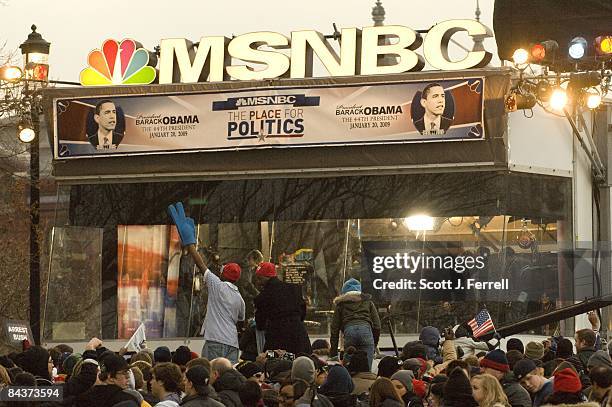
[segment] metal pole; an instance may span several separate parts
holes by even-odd
[[[40,126],[39,117],[37,108],[33,106],[31,114],[32,123],[36,138],[29,144],[30,156],[30,200],[29,204],[30,220],[30,284],[29,288],[30,314],[30,321],[33,339],[36,344],[40,344],[40,251],[38,235],[39,230],[40,208],[40,194],[39,185],[40,167],[39,158]]]

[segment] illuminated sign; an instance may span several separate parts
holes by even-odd
[[[203,36],[196,45],[184,38],[161,39],[159,56],[158,79],[159,84],[179,83],[214,82],[229,80],[259,80],[281,78],[301,78],[312,77],[314,56],[319,60],[330,76],[341,76],[389,74],[423,70],[426,60],[433,67],[442,70],[459,70],[483,67],[491,61],[492,54],[484,50],[470,51],[460,60],[452,60],[448,53],[449,42],[455,33],[463,31],[472,37],[486,38],[492,36],[490,29],[475,20],[460,19],[442,22],[432,27],[424,38],[409,27],[394,25],[366,27],[362,29],[345,28],[341,30],[338,52],[333,48],[331,43],[320,32],[312,30],[292,32],[290,38],[275,32],[256,32],[240,35],[231,39],[223,36]],[[96,50],[89,54],[89,67],[81,72],[81,84],[88,85],[151,83],[154,79],[146,50],[129,48],[135,42],[127,39],[120,43],[110,40],[104,43],[102,50]],[[379,66],[377,62],[382,55],[398,56],[396,65]],[[123,45],[128,42],[128,53],[140,53],[132,70],[130,56],[124,56]],[[423,57],[415,51],[423,45]],[[130,61],[125,66],[124,60]]]

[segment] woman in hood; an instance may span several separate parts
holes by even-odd
[[[320,393],[328,397],[329,399],[335,407],[354,407],[357,403],[357,396],[352,393],[355,387],[352,379],[347,369],[340,365],[333,365],[330,369],[325,382],[323,384],[319,389]]]
[[[354,346],[358,350],[362,350],[366,352],[368,356],[368,367],[371,369],[375,348],[378,342],[381,327],[380,320],[376,307],[371,300],[371,296],[367,294],[363,294],[360,282],[353,278],[345,282],[342,288],[341,295],[334,299],[334,314],[331,326],[331,335],[330,342],[331,346],[330,355],[332,357],[337,355],[338,348],[339,332],[342,331],[344,336],[344,347]]]
[[[379,377],[372,386],[370,390],[370,396],[369,405],[372,407],[403,407],[404,405],[402,399],[389,378]]]

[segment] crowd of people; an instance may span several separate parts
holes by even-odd
[[[23,352],[0,356],[0,401],[5,390],[22,386],[61,389],[61,397],[52,401],[14,400],[0,402],[0,406],[135,407],[203,407],[207,406],[330,407],[368,406],[379,407],[538,407],[547,405],[597,407],[612,407],[612,362],[609,348],[605,350],[598,332],[599,321],[595,313],[588,314],[593,329],[578,329],[573,342],[568,338],[554,337],[542,342],[531,341],[525,345],[517,338],[510,338],[505,344],[506,351],[475,339],[468,324],[446,329],[443,336],[434,326],[423,327],[418,340],[406,343],[397,355],[375,359],[381,328],[381,322],[375,305],[356,279],[347,279],[334,303],[330,340],[320,339],[311,342],[304,324],[306,306],[299,287],[279,280],[274,264],[265,262],[260,254],[251,257],[256,268],[252,293],[254,319],[244,324],[248,310],[237,284],[241,276],[240,265],[233,263],[225,264],[218,274],[211,272],[197,250],[194,222],[185,215],[181,204],[169,208],[184,246],[201,272],[208,291],[207,312],[203,327],[205,340],[201,355],[182,345],[173,352],[164,346],[127,355],[127,348],[116,353],[106,348],[100,339],[92,338],[81,355],[65,344],[48,349],[24,343]]]
[[[576,331],[575,344],[567,338],[555,338],[542,342],[529,342],[525,345],[517,338],[508,339],[505,351],[497,348],[482,352],[479,348],[460,346],[462,338],[455,338],[455,330],[447,330],[443,339],[435,327],[427,327],[421,332],[420,339],[404,345],[399,356],[385,356],[371,365],[369,352],[350,345],[338,356],[327,340],[319,339],[312,342],[310,354],[292,354],[283,349],[264,352],[256,356],[255,361],[244,360],[234,363],[222,356],[210,360],[182,345],[173,352],[164,346],[127,355],[124,350],[116,353],[107,349],[99,339],[93,337],[81,355],[65,344],[49,349],[33,345],[21,352],[0,356],[0,389],[15,386],[62,386],[62,400],[42,402],[28,401],[3,401],[2,406],[139,407],[267,406],[272,407],[316,406],[329,407],[361,406],[410,407],[517,407],[561,406],[612,407],[612,361],[609,350],[598,349],[601,345],[598,335],[592,328]]]

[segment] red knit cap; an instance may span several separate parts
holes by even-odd
[[[575,393],[581,391],[582,387],[581,382],[577,374],[572,368],[566,368],[561,370],[554,373],[553,390],[554,393],[560,392]]]
[[[264,262],[260,264],[256,270],[256,275],[264,277],[275,277],[277,276],[275,264],[268,262]]]
[[[235,263],[228,263],[223,266],[222,272],[222,276],[227,280],[231,282],[236,282],[240,277],[241,273],[241,269],[239,265]]]

